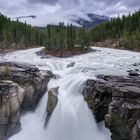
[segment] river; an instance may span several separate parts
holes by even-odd
[[[93,115],[91,111],[84,100],[82,93],[83,87],[87,79],[95,79],[96,75],[101,74],[124,75],[128,75],[127,70],[134,69],[136,68],[132,65],[135,63],[140,63],[140,53],[133,52],[129,51],[117,50],[112,49],[99,48],[93,47],[98,50],[98,51],[85,54],[68,58],[61,58],[49,57],[45,59],[40,59],[42,58],[34,53],[38,51],[43,48],[31,49],[13,52],[3,56],[0,56],[0,60],[5,61],[25,62],[26,63],[34,64],[41,70],[50,70],[57,75],[57,79],[51,79],[48,85],[48,90],[55,87],[59,86],[58,103],[46,127],[44,127],[45,121],[46,115],[47,117],[46,109],[48,94],[46,93],[42,98],[38,106],[34,112],[28,112],[21,117],[22,130],[17,134],[8,139],[11,140],[110,140],[110,134],[109,130],[104,127],[104,122],[97,124]],[[76,63],[74,67],[67,68],[67,66],[71,61]]]

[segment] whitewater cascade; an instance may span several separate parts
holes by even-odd
[[[140,54],[132,52],[126,51],[98,48],[99,51],[86,54],[69,58],[56,58],[54,57],[46,59],[42,59],[34,53],[42,49],[40,48],[37,49],[31,49],[22,51],[18,51],[11,53],[7,54],[6,56],[0,57],[1,60],[8,61],[25,62],[35,64],[42,70],[51,70],[59,78],[55,79],[51,79],[48,85],[48,90],[55,87],[59,87],[58,103],[46,127],[44,127],[46,117],[47,113],[46,110],[48,94],[47,93],[43,97],[38,106],[35,112],[28,112],[21,117],[22,130],[17,134],[8,139],[11,140],[94,140],[110,140],[110,134],[108,130],[104,127],[104,123],[97,124],[95,120],[93,115],[85,102],[82,94],[83,86],[87,79],[94,79],[96,74],[115,74],[115,75],[119,74],[123,75],[127,74],[128,67],[133,68],[131,64],[139,62]],[[76,62],[76,65],[73,67],[67,68],[67,65],[71,62]]]

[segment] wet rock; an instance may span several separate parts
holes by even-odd
[[[20,124],[20,108],[24,98],[25,92],[23,88],[21,88],[18,84],[14,83],[11,81],[1,81],[0,84],[0,140],[4,140],[8,137],[16,133],[21,130]]]
[[[53,88],[48,91],[48,96],[47,109],[48,115],[51,115],[54,110],[56,106],[58,101],[58,96],[57,98],[58,92],[59,87],[55,87],[57,88]]]
[[[41,56],[41,59],[47,59],[53,57],[50,55],[46,54],[45,49],[43,49],[35,53],[39,56]]]
[[[139,72],[139,69],[135,69],[136,72]]]
[[[72,62],[68,64],[67,67],[67,68],[72,67],[76,66],[75,65],[75,62]]]
[[[46,127],[51,115],[52,115],[53,112],[58,102],[58,98],[57,94],[58,96],[58,91],[59,87],[55,87],[57,88],[53,88],[48,91],[48,96],[47,109],[47,113],[46,120],[44,126]]]
[[[139,76],[139,74],[135,71],[130,71],[129,74],[129,76]]]
[[[132,139],[131,139],[131,135],[133,135],[132,133],[132,129],[134,128],[137,121],[140,117],[139,113],[140,109],[140,101],[135,99],[128,99],[117,97],[113,97],[113,99],[109,106],[108,114],[105,116],[105,120],[106,126],[107,127],[109,128],[112,134],[112,140],[125,140],[123,139],[129,140],[134,140]]]
[[[50,78],[56,78],[56,75],[51,72],[52,71],[47,71],[47,76],[48,74]]]
[[[140,66],[140,63],[134,63],[133,66]]]
[[[91,48],[90,47],[89,52],[100,52],[100,50],[95,49]]]
[[[57,77],[58,76],[54,74],[50,71],[46,70],[42,70],[41,73],[44,75],[48,76],[49,79],[52,78],[56,79]]]
[[[88,80],[84,89],[84,96],[89,106],[92,110],[97,119],[97,120],[101,120],[105,119],[105,123],[107,128],[109,128],[112,134],[112,140],[138,140],[140,139],[139,134],[140,128],[139,130],[140,110],[140,77],[126,76],[128,77],[120,76],[107,76],[101,75],[97,77],[99,79],[93,80]]]
[[[87,101],[88,105],[92,110],[95,115],[97,121],[100,121],[104,119],[105,113],[106,115],[108,111],[108,107],[111,101],[112,97],[112,95],[110,91],[110,84],[108,84],[105,82],[101,80],[88,80],[86,84],[86,87],[85,87],[83,92],[85,100]]]

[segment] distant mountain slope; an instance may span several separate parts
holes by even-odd
[[[111,18],[106,16],[97,15],[92,13],[87,13],[89,14],[86,14],[85,18],[83,18],[76,16],[72,16],[71,19],[72,22],[83,27],[88,28],[96,27],[96,26],[106,22],[109,21],[110,21]]]
[[[14,19],[24,19],[22,18],[26,19],[30,18],[34,19],[38,16],[34,15],[29,15],[27,16],[22,16],[12,18]]]
[[[91,28],[96,27],[96,26],[109,21],[111,20],[111,18],[107,16],[97,15],[93,13],[88,13],[86,14],[85,14],[81,16],[75,15],[77,14],[73,15],[72,15],[65,17],[67,22],[70,23],[75,24],[73,25],[80,26],[86,28]],[[34,19],[36,23],[37,21],[39,16],[35,15],[24,15],[16,17],[12,17],[10,18],[14,20],[16,19],[20,19],[18,20],[22,21],[22,19],[27,20],[27,24],[28,23],[28,19]],[[46,27],[37,27],[42,30]],[[1,12],[0,15],[2,15]],[[60,22],[62,22],[61,20]]]

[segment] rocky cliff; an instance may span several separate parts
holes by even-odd
[[[0,140],[4,140],[17,132],[21,129],[20,122],[20,113],[22,109],[22,111],[26,111],[29,109],[34,109],[42,95],[46,92],[48,83],[53,74],[52,73],[48,71],[40,72],[38,68],[37,67],[33,65],[9,62],[0,62]]]
[[[140,138],[140,77],[128,76],[127,77],[121,76],[106,76],[100,75],[102,76],[98,76],[96,80],[88,80],[85,87],[83,92],[85,100],[86,100],[89,106],[93,112],[97,120],[98,121],[105,120],[106,127],[109,128],[112,134],[112,140],[139,140]]]

